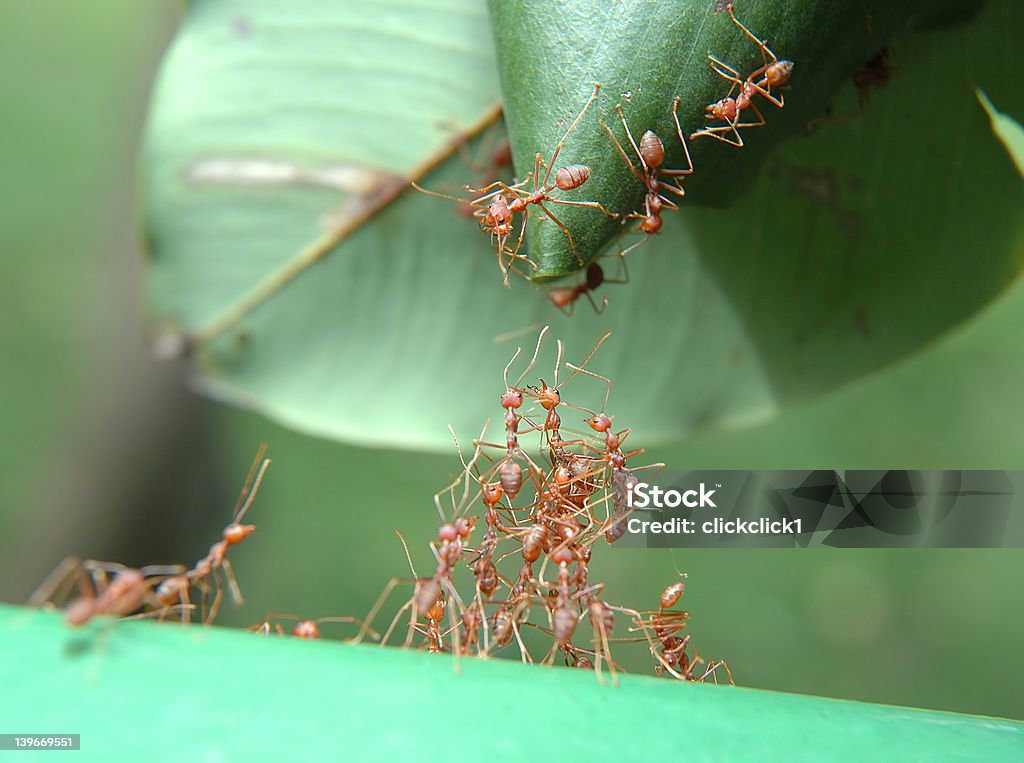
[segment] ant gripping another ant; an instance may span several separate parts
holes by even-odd
[[[500,403],[505,415],[505,442],[485,442],[485,425],[468,460],[455,440],[462,468],[461,475],[433,497],[442,522],[431,548],[437,567],[430,576],[419,576],[402,538],[412,577],[391,579],[368,614],[355,641],[362,640],[397,585],[411,587],[380,640],[383,645],[406,628],[403,645],[451,655],[456,661],[471,654],[485,659],[515,649],[524,663],[553,664],[561,651],[565,663],[591,669],[603,683],[607,672],[614,684],[621,669],[612,655],[616,614],[630,617],[635,631],[641,631],[663,669],[694,681],[713,676],[719,665],[695,673],[694,666],[704,664],[687,652],[689,641],[680,637],[690,615],[673,609],[683,589],[666,588],[658,610],[639,611],[609,603],[603,583],[590,580],[590,562],[599,548],[621,536],[622,519],[629,511],[624,495],[637,470],[662,466],[627,466],[642,450],[626,450],[630,429],[613,429],[613,418],[607,412],[612,380],[587,368],[609,334],[604,334],[580,363],[564,363],[564,345],[558,341],[553,383],[526,384],[526,378],[537,365],[547,328],[543,329],[525,369],[512,375],[523,349],[519,348],[504,369]],[[604,383],[603,401],[597,411],[570,402],[570,381],[583,374]],[[568,432],[563,439],[562,416],[578,410],[587,432]],[[470,546],[475,523],[483,525],[482,539]],[[537,634],[550,640],[544,651],[535,651]],[[606,503],[605,518],[595,516],[601,503]],[[546,572],[554,564],[554,581]]]
[[[597,202],[565,199],[552,195],[554,191],[571,191],[580,188],[591,175],[590,167],[580,164],[565,165],[554,172],[554,183],[550,178],[556,166],[558,156],[569,136],[597,97],[601,85],[595,83],[592,95],[556,145],[549,161],[545,162],[541,153],[536,153],[534,170],[524,180],[511,185],[499,180],[480,188],[465,187],[467,191],[477,196],[469,200],[450,196],[425,189],[415,183],[413,187],[424,193],[470,205],[479,219],[481,229],[490,234],[497,248],[498,263],[502,273],[504,285],[509,286],[509,270],[515,270],[515,260],[524,260],[532,269],[537,267],[529,258],[519,254],[524,238],[527,221],[533,214],[530,210],[531,204],[543,211],[545,217],[555,223],[567,237],[571,249],[581,268],[586,265],[578,253],[571,232],[546,204],[558,204],[593,208],[610,217],[617,218],[618,214],[610,212]],[[506,246],[514,230],[515,217],[519,213],[526,218],[521,225],[519,238],[514,250],[508,251]],[[532,191],[523,187],[532,180]],[[540,180],[541,167],[546,167],[546,172]],[[504,258],[507,253],[507,265]]]
[[[771,88],[780,88],[788,81],[795,65],[792,61],[779,59],[763,40],[754,35],[735,15],[732,3],[727,3],[726,9],[733,23],[758,46],[762,57],[762,66],[750,73],[746,79],[741,79],[738,71],[712,55],[708,56],[712,70],[721,77],[733,83],[726,97],[706,107],[706,118],[722,120],[727,124],[702,129],[693,133],[690,139],[707,136],[736,147],[745,145],[738,129],[763,126],[766,122],[753,99],[758,94],[779,108],[784,108],[784,95],[774,96]],[[756,121],[740,122],[742,113],[749,108],[753,111]],[[738,86],[740,92],[733,97]]]

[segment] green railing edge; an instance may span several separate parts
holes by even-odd
[[[878,705],[734,687],[690,684],[644,676],[622,675],[619,686],[601,685],[589,671],[523,665],[505,660],[460,659],[458,673],[450,657],[393,648],[259,636],[238,630],[145,621],[96,622],[81,630],[68,629],[58,613],[0,605],[0,685],[4,690],[1,733],[80,733],[86,756],[144,754],[148,760],[264,759],[295,754],[306,759],[424,760],[471,756],[498,762],[539,754],[593,761],[639,756],[650,759],[761,760],[1019,760],[1024,758],[1024,722]]]

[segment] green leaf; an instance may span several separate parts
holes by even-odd
[[[619,687],[599,684],[591,673],[567,668],[545,668],[498,660],[462,659],[458,674],[450,657],[397,649],[270,637],[219,628],[182,627],[172,623],[108,622],[72,632],[55,613],[0,606],[0,635],[18,659],[0,661],[0,683],[6,690],[5,731],[80,733],[82,749],[98,759],[143,755],[147,760],[321,758],[412,760],[422,758],[425,750],[488,751],[488,761],[522,760],[543,743],[573,750],[573,755],[593,762],[642,756],[648,759],[733,759],[754,754],[761,760],[910,760],[914,759],[1017,760],[1024,740],[1024,724],[1014,721],[898,708],[722,686],[684,684],[654,677],[624,676]],[[513,723],[527,708],[531,718],[552,719],[555,725]],[[438,736],[439,720],[459,731]],[[140,698],[140,675],[145,677],[145,698]],[[574,722],[562,725],[570,706]]]
[[[449,451],[448,423],[466,438],[497,413],[502,369],[518,343],[529,346],[545,322],[568,344],[568,360],[580,360],[606,329],[614,332],[590,366],[615,380],[611,406],[646,445],[695,431],[761,419],[890,363],[933,339],[993,299],[1018,273],[1022,263],[1021,186],[966,82],[1001,94],[1005,111],[1019,114],[1022,93],[1008,84],[1003,63],[1017,43],[1007,31],[1008,2],[993,2],[971,26],[900,34],[889,43],[894,72],[891,83],[873,91],[865,116],[857,116],[853,87],[836,90],[833,121],[782,142],[828,102],[856,57],[885,43],[896,22],[883,8],[867,32],[860,1],[847,46],[818,41],[798,66],[783,111],[764,106],[770,126],[750,132],[745,149],[694,140],[693,201],[745,195],[729,209],[686,208],[667,215],[663,233],[628,257],[630,284],[604,287],[610,308],[596,317],[582,299],[573,317],[563,317],[528,283],[503,289],[488,236],[456,214],[456,204],[410,191],[388,204],[406,180],[417,179],[448,151],[454,157],[422,181],[427,188],[450,193],[479,178],[453,139],[453,126],[483,126],[498,95],[488,25],[483,5],[423,3],[414,14],[387,3],[373,5],[381,19],[364,24],[317,3],[293,4],[286,23],[272,3],[197,3],[167,60],[155,102],[147,154],[150,307],[160,327],[192,337],[200,388],[311,433],[366,444]],[[560,66],[524,19],[497,25],[500,46],[514,33],[532,51],[513,86],[503,65],[515,149],[522,156],[551,151],[553,138],[581,108],[600,72],[569,67],[555,110],[547,86]],[[574,140],[593,132],[630,195],[639,190],[597,120],[612,120],[619,99],[631,120],[653,86],[637,77],[629,102],[611,78],[565,148],[564,161],[574,160]],[[724,94],[724,83],[707,68],[705,42],[692,42],[678,71],[704,84],[687,98],[686,130],[712,91]],[[758,63],[757,47],[703,4],[703,33],[731,41],[714,51],[741,67]],[[802,14],[789,23],[771,24],[737,10],[780,54],[789,56]],[[548,106],[536,140],[524,135],[523,104],[533,93]],[[595,383],[573,399],[598,406],[603,390]],[[531,377],[552,374],[553,347]],[[560,247],[565,239],[553,225],[539,223]],[[340,204],[344,223],[323,225]],[[352,173],[368,185],[341,190]],[[590,223],[606,219],[588,208],[578,211]],[[648,40],[660,41],[657,27],[642,27]],[[658,98],[665,120],[672,99]],[[589,235],[573,221],[574,236]]]
[[[557,164],[582,163],[593,169],[585,187],[561,197],[594,199],[610,209],[626,212],[643,209],[644,191],[599,123],[606,122],[638,168],[639,162],[612,107],[621,104],[636,140],[649,128],[661,137],[668,151],[664,169],[687,167],[671,110],[674,98],[680,97],[679,115],[684,137],[709,124],[704,115],[705,106],[731,93],[731,83],[710,70],[709,54],[729,64],[743,76],[762,67],[766,61],[756,43],[722,12],[724,4],[697,0],[661,4],[635,0],[614,4],[596,4],[583,0],[554,3],[533,3],[528,0],[490,0],[498,57],[513,151],[520,176],[533,169],[537,151],[547,160],[573,115],[582,107],[595,81],[603,85],[603,96],[566,142]],[[705,137],[692,142],[691,153],[696,173],[683,183],[688,196],[685,206],[729,204],[748,189],[764,159],[787,137],[800,131],[830,103],[836,91],[890,38],[913,19],[919,24],[943,15],[951,6],[969,10],[980,4],[932,0],[897,3],[848,1],[825,4],[796,4],[781,2],[736,2],[737,17],[782,58],[796,63],[783,93],[787,106],[781,111],[760,96],[757,101],[769,124],[762,128],[744,130],[747,146],[741,151]],[[620,229],[620,224],[587,208],[550,206],[574,234],[577,252],[572,252],[567,238],[558,227],[534,218],[529,233],[530,255],[536,262],[535,280],[556,279],[581,268],[580,260],[591,262]],[[939,69],[934,85],[915,97],[915,108],[946,97],[949,89]],[[836,145],[836,164],[863,145]],[[759,209],[748,205],[736,213],[739,219]],[[963,72],[954,56],[947,70]],[[815,248],[828,246],[828,240],[812,241]],[[740,121],[752,121],[748,110]]]

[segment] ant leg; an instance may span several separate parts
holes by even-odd
[[[579,122],[597,96],[600,88],[600,83],[595,83],[593,91],[583,108],[568,128],[556,146],[551,158],[544,180],[541,186],[547,186],[551,172],[556,163],[558,155],[569,135]]]
[[[465,199],[429,190],[419,185],[413,181],[410,185],[416,190],[424,194],[435,197],[470,205],[477,209],[479,199],[475,200]]]
[[[601,120],[600,124],[606,131],[629,168],[632,174],[636,177],[639,182],[644,183],[643,176],[636,168],[606,123]],[[632,143],[631,135],[630,139]]]
[[[784,95],[780,94],[777,98],[771,94],[771,84],[765,76],[759,81],[755,81],[755,78],[763,74],[766,68],[762,68],[752,73],[745,84],[750,86],[756,92],[761,95],[777,107],[782,108],[785,106]]]
[[[472,458],[467,462],[464,457],[461,447],[453,428],[449,424],[448,429],[457,450],[463,470],[455,480],[434,494],[434,501],[441,519],[445,520],[445,513],[441,506],[440,495],[448,493],[452,501],[452,516],[456,517],[462,514],[469,503],[469,490],[470,478],[478,460],[482,454],[482,450],[475,446]],[[459,485],[463,485],[462,497],[457,503],[455,499],[455,492]],[[485,436],[489,422],[486,422],[482,430],[479,439]]]
[[[733,87],[730,91],[730,96],[736,86],[742,86],[744,80],[740,78],[739,72],[728,64],[715,57],[714,55],[708,54],[710,68],[719,76],[733,83]]]
[[[402,584],[416,583],[415,580],[396,578],[392,578],[387,584],[368,614],[366,618],[362,621],[362,626],[356,636],[346,643],[356,644],[361,643],[367,634],[373,633],[371,626],[373,621],[396,586]]]
[[[706,136],[730,145],[737,147],[743,147],[744,143],[737,129],[737,126],[731,123],[722,126],[707,128],[694,132],[690,137],[693,139]],[[737,140],[732,140],[719,134],[719,133],[728,131],[734,133]]]
[[[630,282],[630,278],[624,254],[615,255],[617,261],[615,278],[605,278],[604,283],[626,284]]]
[[[771,49],[766,45],[766,41],[762,40],[756,36],[744,25],[738,20],[734,13],[733,4],[729,3],[726,8],[731,20],[735,24],[752,40],[757,44],[761,51],[764,62],[766,67],[777,60],[777,57]],[[767,61],[770,56],[771,62]]]
[[[677,135],[684,150],[687,163],[687,169],[683,170],[662,170],[661,174],[672,176],[683,176],[691,174],[695,171],[685,138],[678,117],[678,108],[681,101],[680,97],[676,96],[673,101],[672,110],[673,119],[676,127]],[[680,196],[684,196],[685,194],[677,179],[675,188]]]
[[[607,296],[602,296],[601,301],[601,305],[599,308],[597,303],[594,299],[589,290],[584,293],[594,310],[595,314],[599,315],[603,314],[609,303]]]
[[[570,206],[581,206],[596,209],[605,215],[613,219],[618,219],[620,214],[611,212],[598,202],[593,201],[575,200],[569,200],[556,197],[548,197],[543,201]],[[550,211],[544,208],[546,214],[550,216]],[[543,203],[538,204],[543,208]]]
[[[341,617],[335,616],[318,618],[316,621],[318,625],[322,623],[350,623],[357,624],[361,627],[363,626],[363,622],[359,619],[353,616],[345,616]],[[380,638],[380,634],[370,629],[369,633],[372,638],[378,639]]]
[[[230,562],[226,557],[222,566],[227,583],[233,599],[236,604],[243,604],[244,601]]]
[[[211,625],[216,617],[221,602],[223,597],[223,586],[220,581],[220,575],[217,571],[215,575],[217,579],[216,591],[213,602],[210,607],[209,611],[204,614],[203,621],[204,625]],[[204,596],[204,604],[205,602],[205,594]]]
[[[574,373],[569,376],[563,383],[564,384],[573,378],[578,373],[583,372],[584,368],[606,339],[611,335],[611,331],[604,333],[597,342],[584,359],[577,366],[566,361],[566,366],[574,369]],[[610,381],[606,380],[609,384],[609,394],[610,392]],[[598,377],[603,379],[606,377]]]
[[[48,603],[54,604],[54,598],[63,599],[67,593],[66,589],[69,580],[73,585],[77,578],[82,594],[88,596],[91,590],[91,598],[95,598],[95,589],[84,568],[82,562],[78,557],[68,556],[51,572],[43,582],[29,598],[26,604],[31,607],[41,607]],[[83,589],[82,581],[88,581]]]
[[[578,264],[582,268],[586,264],[579,255],[577,250],[571,233],[565,225],[552,213],[544,205],[543,200],[536,203],[543,209],[545,213],[562,231],[566,236],[569,242],[570,248]]]
[[[467,191],[476,195],[484,194],[475,200],[479,202],[498,194],[503,193],[518,195],[525,193],[522,189],[523,185],[530,180],[531,176],[528,174],[526,179],[510,186],[500,179],[480,188],[465,187]],[[497,190],[491,191],[492,188]]]
[[[606,409],[612,386],[612,381],[607,377],[603,376],[581,366],[577,366],[567,362],[566,365],[574,370],[574,376],[577,372],[603,381],[607,384],[605,399],[600,411],[604,411]]]
[[[178,564],[173,565],[150,565],[140,568],[139,572],[146,578],[153,577],[170,577],[183,574],[187,569],[184,565]]]
[[[414,607],[414,600],[410,599],[398,611],[380,640],[380,645],[385,647],[401,616],[406,610]],[[410,631],[407,639],[406,646],[407,647],[412,638],[412,634],[416,625],[416,620],[411,618],[410,621]],[[412,615],[416,615],[413,611]]]
[[[725,125],[706,128],[696,133],[690,137],[696,137],[706,135],[714,138],[734,146],[741,147],[744,145],[743,141],[738,131],[741,129],[764,126],[767,123],[762,114],[755,104],[751,101],[750,108],[756,116],[757,121],[729,123]],[[718,134],[724,132],[731,132],[736,135],[737,141],[733,141]]]
[[[685,197],[685,192],[680,185],[676,185],[668,184],[658,180],[658,186],[663,190],[674,194],[681,197]],[[658,198],[662,204],[662,208],[678,211],[679,208],[677,204],[659,193]]]

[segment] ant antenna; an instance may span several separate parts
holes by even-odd
[[[234,522],[237,523],[241,521],[252,505],[262,482],[265,472],[271,463],[271,459],[263,459],[258,471],[255,476],[251,489],[245,502],[241,509],[236,516]],[[264,451],[266,446],[264,445],[261,449],[260,454]]]

